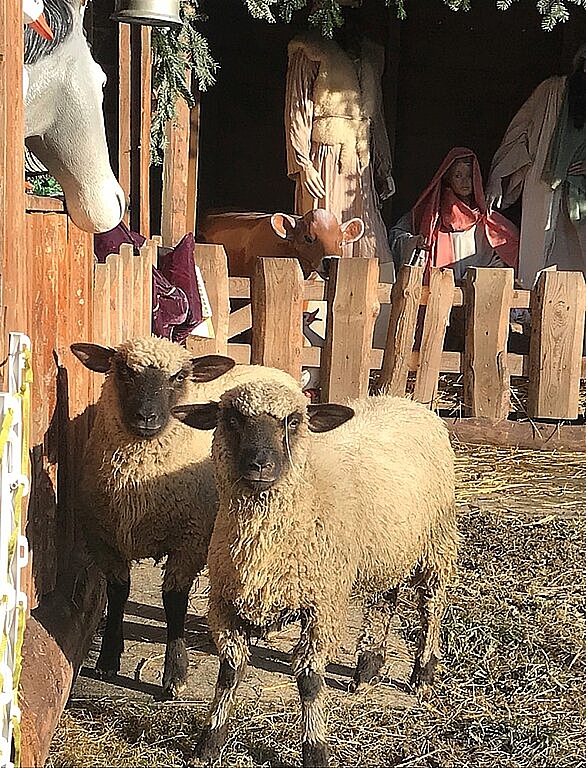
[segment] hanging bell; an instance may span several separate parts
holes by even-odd
[[[118,22],[163,27],[181,26],[182,22],[179,15],[180,5],[180,0],[116,0],[114,12],[110,18]]]

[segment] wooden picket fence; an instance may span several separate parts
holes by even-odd
[[[462,382],[458,424],[453,427],[473,441],[580,447],[586,437],[586,426],[567,425],[580,418],[580,383],[586,377],[583,354],[586,287],[582,273],[549,271],[542,273],[534,292],[515,290],[512,269],[470,268],[461,287],[455,287],[452,270],[432,269],[428,286],[423,284],[423,268],[405,266],[393,287],[379,282],[376,259],[343,259],[336,263],[329,281],[303,280],[296,260],[260,259],[255,279],[229,278],[222,246],[197,245],[196,258],[207,287],[214,314],[215,339],[190,338],[187,345],[198,354],[214,352],[232,356],[238,362],[271,365],[285,369],[297,377],[303,367],[318,368],[322,401],[335,401],[382,389],[401,396],[407,395],[433,408],[439,409],[439,387],[443,374],[456,374]],[[306,301],[324,301],[327,306],[326,334],[323,348],[304,345],[301,317]],[[531,338],[524,337],[525,350],[511,351],[511,308],[531,310]],[[462,352],[444,351],[444,340],[453,307],[463,307],[465,332]],[[372,348],[373,331],[381,304],[390,303],[390,318],[385,348]],[[518,408],[511,405],[512,380],[526,380],[527,396],[521,420],[507,421]],[[250,328],[251,344],[234,343],[234,337]],[[251,301],[231,312],[230,300]]]

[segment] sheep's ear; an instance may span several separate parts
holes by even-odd
[[[100,373],[105,373],[110,370],[113,356],[116,354],[116,350],[112,348],[90,343],[75,343],[69,346],[72,352],[82,363],[87,368],[92,371]]]
[[[216,379],[234,367],[235,361],[231,358],[219,355],[208,355],[192,359],[192,380],[197,383],[207,382]]]
[[[365,230],[365,225],[362,219],[357,217],[341,224],[341,228],[343,236],[343,244],[349,244],[355,242],[361,238]]]
[[[292,239],[296,225],[296,220],[293,216],[283,213],[276,213],[272,215],[270,220],[271,226],[276,235],[283,239]]]
[[[338,427],[353,417],[355,413],[353,409],[349,407],[341,405],[340,404],[317,404],[308,406],[309,429],[313,432],[324,432],[332,430]]]
[[[216,402],[207,402],[209,403],[191,404],[176,406],[171,409],[173,416],[193,428],[200,430],[209,430],[213,429],[217,426],[217,422],[219,410],[219,404]]]

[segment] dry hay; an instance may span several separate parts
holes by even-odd
[[[461,544],[458,582],[454,583],[443,629],[444,660],[436,687],[410,711],[373,706],[367,692],[353,695],[332,691],[328,702],[333,766],[390,766],[405,768],[578,768],[586,767],[586,585],[586,523],[582,501],[586,487],[586,469],[576,454],[545,454],[538,452],[464,446],[457,448],[459,512]],[[62,717],[48,764],[49,768],[99,766],[193,766],[192,749],[207,710],[206,702],[155,704],[108,700],[72,702]],[[257,766],[291,766],[300,764],[299,706],[260,699],[257,703],[237,706],[222,764],[235,768]],[[408,593],[399,609],[402,631],[412,641],[416,623]]]

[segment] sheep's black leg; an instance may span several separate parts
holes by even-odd
[[[394,588],[384,593],[379,593],[369,598],[364,610],[364,616],[362,632],[358,642],[358,653],[357,664],[353,679],[349,685],[349,691],[356,691],[362,684],[377,682],[386,658],[386,642],[391,623],[396,607],[398,596],[398,589]]]
[[[101,645],[100,653],[95,667],[103,677],[111,677],[118,673],[120,666],[120,659],[124,649],[123,628],[123,621],[124,609],[130,592],[130,579],[123,581],[107,581],[107,608],[106,623]]]
[[[431,573],[426,569],[418,568],[414,575],[414,584],[417,593],[421,627],[421,633],[413,669],[410,680],[410,684],[413,688],[426,687],[433,683],[435,671],[440,659],[440,625],[445,603],[446,583],[439,573]]]
[[[318,636],[315,618],[306,613],[302,613],[300,639],[293,653],[293,670],[296,678],[302,709],[302,755],[304,768],[323,768],[329,765],[329,751],[327,743],[327,730],[324,712],[324,701],[326,694],[324,675],[326,663],[326,655]]]
[[[301,702],[303,727],[302,742],[303,768],[321,768],[328,765],[329,757],[329,752],[327,744],[327,733],[325,720],[323,712],[323,702],[325,695],[325,684],[323,674],[306,667],[295,671],[296,679]]]
[[[167,639],[163,679],[163,697],[171,699],[177,698],[184,689],[186,685],[189,661],[184,638],[185,619],[187,610],[189,589],[181,591],[177,590],[163,591],[163,603],[165,611],[167,627]]]
[[[226,646],[226,638],[223,638],[223,650],[217,649],[220,656],[220,669],[216,686],[216,691],[205,726],[195,749],[196,756],[207,762],[213,762],[217,760],[228,735],[228,720],[236,694],[236,690],[245,673],[248,662],[248,647],[245,636],[240,633],[231,633],[232,637],[228,640],[230,647]]]

